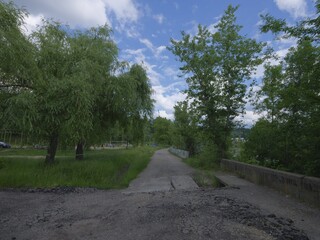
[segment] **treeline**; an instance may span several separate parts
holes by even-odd
[[[71,29],[67,25],[51,20],[43,19],[42,24],[29,36],[23,33],[24,25],[24,20],[28,13],[24,10],[17,7],[12,3],[5,3],[0,0],[0,124],[2,128],[12,129],[23,132],[40,141],[44,140],[48,143],[47,163],[53,163],[59,142],[65,145],[76,146],[76,159],[82,159],[85,145],[105,142],[110,134],[114,129],[121,130],[127,141],[139,143],[144,141],[144,129],[147,125],[148,119],[152,116],[153,102],[151,98],[152,90],[145,70],[142,66],[135,64],[131,65],[118,59],[118,48],[111,35],[112,31],[107,25],[88,29],[78,30]]]
[[[320,177],[320,66],[320,19],[319,15],[320,11],[320,2],[316,1],[317,13],[316,17],[312,19],[308,18],[300,22],[295,26],[290,26],[282,20],[277,20],[268,15],[263,17],[264,23],[261,29],[262,32],[266,32],[271,31],[278,36],[281,35],[286,38],[294,38],[298,41],[295,47],[290,48],[284,59],[277,65],[266,64],[261,88],[257,93],[255,104],[256,110],[264,114],[264,117],[260,119],[253,127],[245,145],[244,154],[243,158],[254,160],[262,165],[315,176]]]
[[[187,100],[175,105],[175,120],[172,126],[173,131],[172,144],[187,150],[192,154],[200,152],[205,153],[206,158],[213,162],[223,158],[230,157],[231,136],[234,129],[240,126],[237,117],[244,113],[245,104],[253,97],[256,111],[260,112],[262,116],[252,128],[248,136],[241,153],[241,160],[255,162],[262,165],[320,177],[320,58],[319,46],[320,8],[320,2],[316,1],[317,14],[312,18],[307,18],[299,22],[294,26],[289,25],[283,20],[278,20],[267,14],[262,17],[261,33],[265,33],[270,31],[281,38],[294,38],[297,42],[295,46],[291,47],[284,59],[280,61],[275,55],[275,51],[264,43],[240,34],[241,26],[236,23],[235,13],[238,7],[229,6],[216,26],[214,32],[210,31],[207,27],[199,25],[197,34],[193,36],[182,31],[182,40],[172,40],[169,49],[182,63],[181,70],[185,75],[189,88],[185,91],[187,95]],[[262,64],[266,67],[262,83],[257,83],[250,78],[255,69]],[[259,92],[248,91],[254,86],[259,88]]]

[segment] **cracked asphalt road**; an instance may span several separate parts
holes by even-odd
[[[198,188],[197,184],[193,181],[191,175],[196,171],[184,163],[178,158],[169,153],[167,149],[163,149],[156,152],[152,158],[147,168],[139,175],[137,179],[133,180],[130,184],[128,189],[124,191],[128,193],[139,192],[150,192],[165,191],[169,191],[177,189],[182,190],[187,190],[194,189]]]
[[[165,149],[156,152],[146,170],[134,181],[130,185],[128,189],[122,190],[66,189],[66,191],[36,191],[24,192],[15,190],[11,191],[0,191],[0,239],[112,239],[220,239],[230,240],[237,239],[256,239],[260,240],[279,239],[309,239],[304,231],[296,227],[295,221],[280,214],[274,209],[261,208],[247,199],[236,198],[242,190],[233,188],[207,189],[198,188],[190,178],[193,169],[183,164],[181,160],[171,155]]]

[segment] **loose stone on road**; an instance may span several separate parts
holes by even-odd
[[[138,178],[131,182],[128,189],[123,192],[126,193],[149,192],[168,191],[177,189],[182,190],[190,190],[198,188],[197,184],[194,181],[191,176],[195,169],[193,169],[181,161],[181,159],[169,153],[167,149],[163,149],[157,151],[152,158],[149,164],[145,170],[140,174]]]

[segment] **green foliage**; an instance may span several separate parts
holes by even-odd
[[[153,137],[156,143],[161,144],[159,145],[169,146],[172,144],[173,124],[171,121],[165,118],[163,118],[159,116],[159,117],[156,118],[153,123],[153,128],[154,130]]]
[[[212,188],[221,187],[221,183],[219,181],[216,177],[213,171],[207,170],[197,170],[193,176],[194,181],[196,182],[199,187],[207,187]]]
[[[48,143],[47,162],[54,162],[56,149],[60,139],[66,145],[78,145],[80,150],[80,156],[85,143],[102,143],[106,141],[107,131],[117,123],[126,131],[126,140],[140,142],[144,141],[143,129],[151,115],[153,107],[152,90],[145,70],[140,66],[135,64],[128,68],[128,64],[118,62],[118,49],[111,37],[111,30],[107,25],[76,31],[61,23],[44,19],[42,23],[29,39],[21,31],[22,24],[27,12],[18,8],[11,3],[6,4],[0,1],[0,31],[1,35],[0,53],[4,58],[0,59],[0,123],[7,123],[6,128],[18,130],[34,137],[41,141],[45,139]]]
[[[277,35],[280,34],[284,34],[283,38],[288,38],[293,37],[298,38],[299,41],[307,40],[312,41],[319,43],[320,37],[320,1],[316,0],[315,5],[317,13],[314,17],[309,17],[304,20],[297,22],[295,26],[289,25],[282,19],[276,19],[272,16],[268,14],[262,15],[261,16],[263,23],[260,27],[261,32],[265,33],[269,31]]]
[[[173,145],[178,148],[181,149],[188,151],[190,156],[192,156],[197,153],[198,135],[198,129],[195,123],[194,117],[192,112],[188,110],[188,105],[187,101],[183,101],[185,102],[179,102],[175,105],[174,110],[174,114],[175,118],[173,128]]]
[[[320,156],[319,152],[320,146],[320,96],[319,98],[320,86],[319,78],[320,72],[319,22],[319,0],[316,4],[318,12],[318,15],[312,19],[308,18],[299,22],[296,26],[289,26],[282,20],[278,20],[268,15],[263,18],[264,24],[261,28],[263,32],[271,31],[276,34],[284,33],[286,37],[293,37],[297,38],[298,42],[297,46],[291,48],[286,56],[279,66],[267,66],[266,69],[263,83],[256,106],[257,110],[267,112],[266,119],[259,120],[253,128],[245,145],[245,154],[249,159],[256,160],[262,165],[319,177],[320,169]]]
[[[177,56],[184,65],[180,68],[187,76],[187,82],[190,87],[186,90],[189,99],[193,99],[191,105],[197,117],[198,122],[218,148],[218,154],[220,158],[225,157],[227,150],[227,140],[234,125],[234,120],[237,115],[243,112],[245,101],[246,86],[245,81],[249,79],[252,71],[262,62],[260,54],[265,44],[258,43],[254,40],[240,35],[241,26],[237,25],[235,14],[237,7],[229,6],[222,17],[220,21],[215,27],[217,31],[212,33],[205,27],[199,25],[197,34],[194,37],[182,31],[182,41],[171,40],[172,45],[168,49]]]
[[[245,143],[245,150],[248,155],[252,158],[256,160],[263,166],[266,160],[272,161],[279,158],[279,153],[275,151],[278,143],[277,139],[278,139],[280,131],[276,126],[267,120],[261,118],[253,127],[251,130],[247,140]]]
[[[280,92],[283,87],[283,79],[284,77],[282,73],[282,66],[280,65],[271,66],[270,64],[266,64],[265,69],[264,76],[262,80],[262,84],[263,84],[261,88],[258,92],[256,96],[257,98],[255,104],[256,110],[261,113],[265,111],[267,115],[266,114],[266,118],[272,122],[279,116],[280,111],[279,106],[280,96]]]
[[[0,0],[0,57],[0,90],[12,94],[16,93],[19,89],[30,88],[34,80],[38,79],[39,75],[39,71],[37,70],[35,62],[33,59],[35,49],[24,34],[21,31],[24,20],[27,16],[27,12],[23,9],[16,8],[16,7],[12,2],[6,3]]]
[[[185,162],[191,166],[198,169],[207,170],[218,169],[219,167],[219,161],[218,150],[216,146],[209,141],[205,143],[204,142],[201,149],[199,153],[196,155],[189,158],[185,159]]]
[[[49,167],[43,164],[42,158],[22,157],[7,157],[3,154],[0,159],[3,164],[0,170],[0,187],[39,187],[44,188],[62,186],[85,187],[93,187],[105,189],[116,188],[123,188],[128,186],[129,182],[137,176],[147,165],[151,157],[155,150],[147,147],[137,148],[127,150],[110,150],[88,151],[86,160],[82,161],[75,161],[72,156],[72,152],[67,152],[67,156],[62,156],[58,151],[57,162]],[[21,151],[25,154],[25,150]],[[5,153],[9,155],[10,152]]]
[[[147,125],[149,119],[151,119],[154,101],[151,98],[152,92],[150,83],[146,72],[144,68],[139,65],[135,64],[130,67],[129,71],[121,76],[123,79],[123,88],[129,90],[121,97],[125,101],[121,108],[122,117],[120,123],[124,128],[127,139],[135,144],[144,143],[146,138],[145,133]]]

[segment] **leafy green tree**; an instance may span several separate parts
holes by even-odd
[[[320,143],[319,133],[320,127],[320,100],[319,95],[320,89],[319,76],[320,72],[319,21],[319,15],[320,5],[318,0],[316,4],[318,15],[312,19],[308,18],[297,23],[297,26],[290,26],[283,20],[278,20],[268,15],[263,16],[264,23],[261,27],[262,32],[271,31],[277,35],[284,34],[284,37],[295,37],[298,41],[297,46],[291,48],[280,66],[268,67],[265,72],[264,85],[262,89],[263,95],[267,98],[260,101],[265,109],[272,116],[270,120],[277,120],[273,124],[260,120],[253,128],[250,140],[246,143],[248,151],[262,162],[271,159],[278,161],[278,167],[280,166],[291,171],[315,176],[319,176],[320,168],[320,157],[319,153]],[[273,139],[274,144],[258,145],[262,141],[266,141],[266,139]],[[272,114],[274,104],[276,107],[276,114]],[[276,81],[271,84],[274,75]]]
[[[69,67],[72,74],[76,79],[84,81],[88,86],[87,90],[92,102],[87,110],[89,114],[83,116],[75,122],[69,140],[77,143],[76,152],[76,159],[79,160],[83,159],[84,149],[84,145],[90,136],[99,132],[104,132],[102,126],[110,126],[101,122],[110,120],[102,116],[114,109],[109,109],[109,105],[100,106],[102,96],[105,97],[105,93],[109,93],[115,85],[117,85],[116,81],[113,81],[113,73],[118,63],[117,59],[118,51],[117,47],[111,38],[110,33],[111,31],[107,25],[104,26],[97,27],[82,31],[78,31],[69,36],[70,40],[70,58],[72,62]],[[112,102],[112,99],[108,98],[108,101]],[[98,125],[98,128],[93,125]]]
[[[320,138],[316,131],[320,129],[320,99],[319,95],[320,89],[320,84],[318,78],[320,71],[320,46],[313,46],[309,40],[304,40],[299,43],[297,47],[290,50],[285,59],[286,65],[286,70],[285,87],[282,94],[282,103],[283,111],[282,118],[285,123],[286,134],[288,139],[287,154],[284,160],[287,164],[291,165],[292,170],[300,172],[306,172],[314,174],[319,172],[320,168],[320,156],[318,150],[320,146]]]
[[[131,66],[129,71],[127,75],[127,79],[126,88],[128,88],[128,82],[131,82],[131,94],[123,97],[128,101],[126,104],[129,108],[125,113],[126,117],[125,125],[129,123],[129,127],[127,132],[128,136],[130,133],[132,142],[137,144],[144,143],[145,135],[145,129],[148,123],[148,120],[152,118],[152,113],[154,100],[151,99],[152,91],[151,86],[145,70],[143,67],[137,64]]]
[[[282,65],[273,66],[268,63],[265,67],[264,76],[262,80],[262,87],[258,92],[256,98],[255,107],[257,111],[261,113],[265,111],[267,115],[265,117],[273,123],[275,119],[279,117],[280,109],[280,97],[281,99],[280,93],[283,87],[283,82]]]
[[[259,164],[266,166],[267,165],[279,161],[279,157],[277,149],[279,149],[277,145],[279,143],[279,139],[281,138],[280,134],[281,134],[276,124],[272,123],[266,119],[260,119],[251,129],[244,147],[246,153],[245,157],[250,159],[245,159],[246,161],[255,160],[259,162]]]
[[[35,91],[30,93],[35,95],[37,117],[33,123],[39,130],[41,135],[49,139],[48,151],[45,162],[50,163],[54,162],[55,155],[58,144],[58,139],[62,132],[68,137],[74,139],[78,139],[82,137],[84,131],[79,132],[79,129],[87,130],[90,126],[92,121],[92,113],[91,111],[93,103],[92,85],[89,84],[85,75],[77,67],[83,63],[74,58],[72,41],[66,30],[63,29],[60,23],[48,21],[44,20],[43,24],[37,31],[32,34],[32,40],[37,49],[37,64],[42,76],[41,82]]]
[[[5,121],[5,110],[8,104],[7,101],[10,97],[18,95],[31,90],[33,83],[39,79],[39,73],[34,60],[35,49],[24,34],[21,31],[22,26],[27,13],[25,10],[17,8],[12,2],[6,3],[0,0],[0,78],[0,125],[4,128],[15,129],[20,131],[25,130],[18,124],[13,124],[13,120],[24,121],[24,119],[14,119],[13,112],[9,117],[10,121]]]
[[[297,48],[291,48],[284,60],[282,68],[284,72],[281,77],[280,85],[276,83],[272,86],[264,85],[262,88],[264,94],[261,104],[268,113],[270,123],[260,120],[253,128],[247,143],[246,144],[246,150],[259,161],[262,163],[270,159],[278,161],[278,165],[291,171],[310,174],[317,175],[320,165],[318,149],[320,142],[318,134],[320,117],[319,111],[320,107],[319,97],[320,87],[318,80],[319,68],[319,47],[312,46],[309,41],[304,40],[299,42]],[[265,75],[270,77],[270,68],[267,68]],[[273,69],[281,68],[279,66],[274,66]],[[266,144],[259,144],[264,141]],[[276,110],[274,115],[274,105]]]
[[[21,31],[24,20],[28,13],[25,10],[17,8],[12,2],[6,3],[0,0],[0,57],[0,90],[13,94],[17,91],[25,89],[31,89],[33,81],[36,81],[39,77],[39,72],[36,66],[34,59],[35,48],[28,40],[26,36]]]
[[[238,7],[229,6],[216,27],[216,33],[210,32],[207,27],[199,25],[198,32],[194,37],[182,31],[182,40],[178,41],[171,39],[172,44],[169,48],[179,59],[184,64],[180,69],[186,74],[189,87],[187,91],[188,98],[192,100],[192,105],[196,110],[198,121],[204,128],[218,148],[218,157],[222,158],[226,156],[227,148],[227,140],[235,123],[234,118],[244,111],[246,87],[245,81],[249,79],[256,66],[262,63],[260,54],[265,44],[258,43],[254,40],[240,35],[241,26],[237,25],[235,13]]]
[[[172,143],[172,122],[169,120],[165,118],[163,118],[159,116],[155,119],[153,124],[154,132],[153,136],[156,143],[164,145],[171,145]]]
[[[175,121],[174,119],[173,144],[177,147],[189,151],[190,156],[194,155],[196,153],[197,137],[197,127],[195,123],[193,115],[188,109],[188,105],[187,101],[182,101],[184,102],[178,102],[174,107],[174,113]]]
[[[152,91],[145,70],[140,66],[136,64],[120,74],[115,74],[126,69],[127,64],[118,61],[118,49],[110,35],[111,31],[107,25],[80,31],[74,31],[67,26],[57,22],[45,20],[31,36],[28,40],[21,31],[23,20],[27,13],[11,3],[7,4],[0,2],[0,22],[1,39],[0,54],[4,56],[4,60],[0,59],[0,94],[1,120],[10,119],[10,124],[35,135],[39,138],[48,140],[48,150],[46,158],[46,163],[53,163],[59,141],[69,145],[77,144],[76,153],[76,159],[83,159],[84,144],[86,141],[105,142],[107,136],[106,131],[111,128],[118,122],[129,132],[136,141],[143,141],[143,135],[141,131],[152,112],[153,104],[151,97]]]
[[[288,38],[293,37],[298,39],[299,41],[304,40],[308,40],[319,44],[320,38],[320,1],[316,0],[315,3],[316,13],[315,17],[309,17],[301,21],[297,22],[295,26],[290,25],[283,19],[277,19],[269,14],[261,15],[263,23],[260,27],[261,32],[265,33],[270,31],[276,35],[285,34],[281,37]]]

